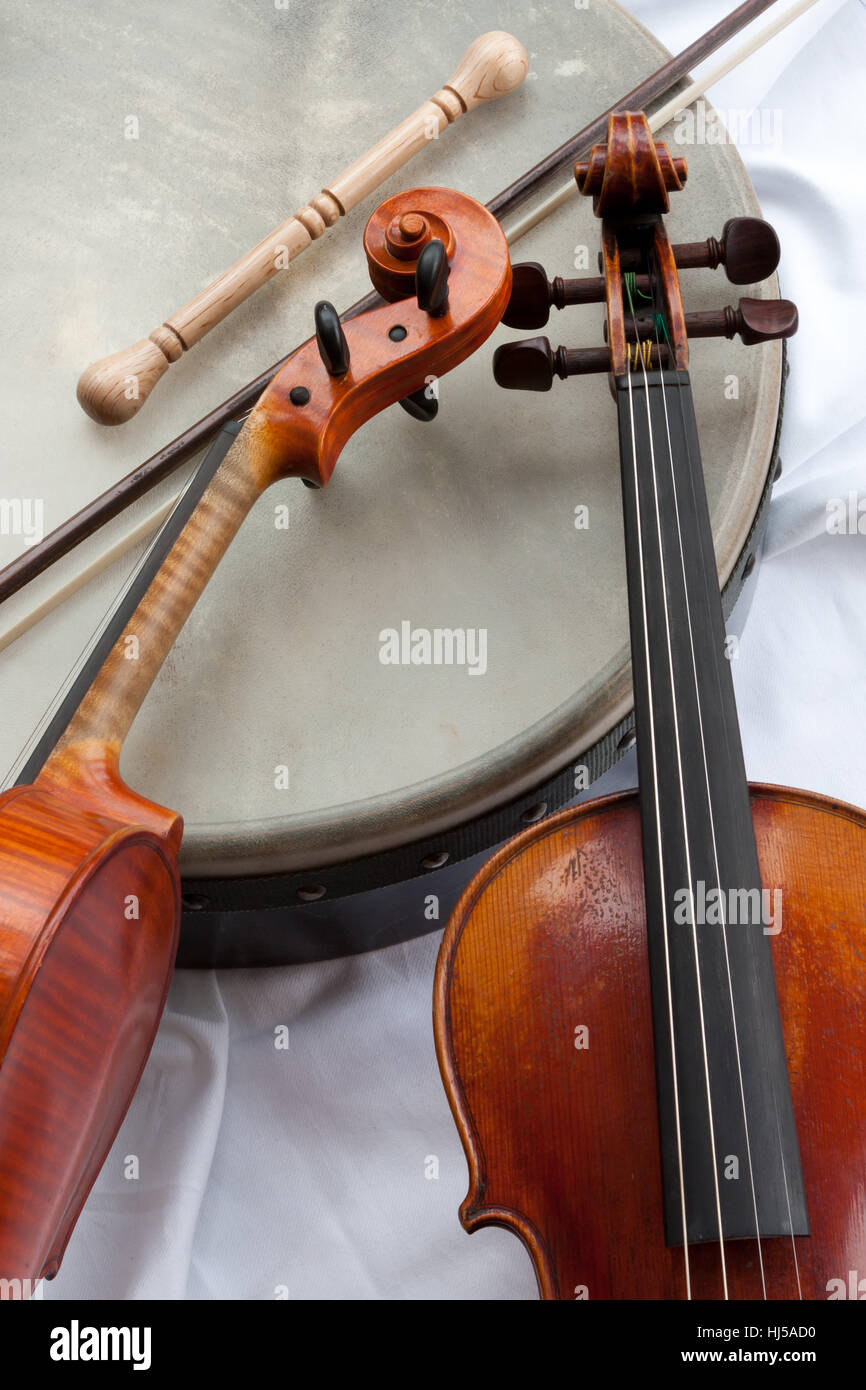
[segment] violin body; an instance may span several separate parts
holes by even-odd
[[[678,276],[691,254],[670,244],[663,218],[688,177],[686,162],[655,141],[643,113],[612,113],[606,141],[575,167],[576,184],[600,216],[610,382],[618,419],[639,793],[586,804],[520,836],[475,877],[452,915],[437,965],[435,1021],[440,1067],[470,1164],[470,1190],[460,1214],[467,1229],[494,1222],[512,1228],[528,1246],[544,1298],[728,1300],[859,1297],[866,1289],[866,1081],[862,1020],[866,1007],[865,814],[809,793],[748,785],[742,748],[689,372],[689,338],[711,327],[753,346],[797,331],[798,311],[789,301],[745,299],[713,316],[685,314]],[[531,339],[498,348],[494,376],[506,389],[549,390],[553,380],[595,369],[596,355]],[[517,274],[519,318],[547,311],[551,284],[542,267]],[[553,302],[592,302],[599,285],[560,280]],[[777,259],[775,232],[760,228],[767,274]]]
[[[176,952],[180,915],[180,888],[177,863],[181,818],[135,795],[103,767],[97,777],[66,788],[47,779],[8,791],[0,799],[0,1278],[32,1281],[55,1273],[70,1233],[125,1114],[158,1028]]]
[[[541,1296],[547,1299],[682,1299],[683,1248],[665,1245],[638,796],[628,793],[585,804],[522,833],[491,860],[464,893],[445,932],[437,973],[434,1013],[439,1063],[469,1164],[470,1188],[459,1215],[468,1232],[488,1224],[506,1226],[521,1238],[533,1259]],[[866,1015],[866,929],[862,900],[866,881],[866,817],[862,811],[807,792],[752,785],[751,804],[763,883],[770,892],[781,890],[782,924],[771,943],[804,1176],[810,1199],[811,1235],[795,1238],[802,1298],[825,1299],[848,1284],[850,1270],[866,1276],[866,1110],[853,1102],[866,1091],[861,1019]],[[730,1298],[762,1298],[756,1239],[724,1242]],[[799,1297],[791,1237],[761,1241],[769,1298]],[[721,1299],[719,1246],[690,1244],[692,1298]]]

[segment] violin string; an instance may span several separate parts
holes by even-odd
[[[706,1021],[704,1016],[700,958],[694,908],[691,848],[689,838],[678,712],[676,696],[668,601],[668,591],[658,495],[658,481],[646,359],[639,351],[636,355],[643,376],[650,458],[650,474],[662,590],[666,648],[669,674],[684,851],[691,909],[690,913],[695,962],[699,1027],[707,1106],[709,1136],[719,1251],[724,1299],[729,1299],[720,1188],[719,1183],[711,1082],[707,1045]],[[628,286],[627,291],[632,319],[636,322],[633,300]],[[660,862],[662,897],[665,898],[664,867]],[[659,373],[664,396],[663,373]],[[629,382],[631,377],[631,363],[629,359]],[[684,1227],[683,1236],[687,1241],[687,1232]]]
[[[705,734],[693,628],[685,565],[677,480],[673,462],[673,452],[664,375],[660,372],[669,464],[687,620],[686,626],[688,635],[706,793],[706,802],[710,828],[715,876],[722,919],[721,927],[732,1021],[740,1098],[743,1118],[747,1159],[763,1299],[767,1300],[767,1292],[748,1119],[737,1019],[728,946],[726,910],[722,889],[717,840],[709,776]],[[659,364],[662,358],[662,345],[659,332],[659,322],[655,319],[655,338]],[[690,467],[692,462],[687,431],[682,428]],[[681,382],[678,397],[681,418],[684,422]]]
[[[790,1203],[790,1195],[783,1146],[775,1085],[773,1085],[772,1090],[777,1131],[782,1167],[792,1253],[799,1300],[803,1301],[803,1296],[795,1234],[793,1228],[793,1220]]]
[[[3,777],[0,789],[6,790],[12,783],[25,763],[106,629],[144,568],[154,547],[171,521],[178,506],[194,481],[198,471],[196,466],[176,499],[175,506],[151,538],[141,555],[97,622],[60,682],[59,686],[38,719],[22,748],[17,752]]]
[[[84,644],[64,675],[48,704],[41,713],[22,747],[14,756],[3,777],[2,790],[8,789],[15,779],[62,702],[79,672],[91,653],[117,605],[121,601],[128,585],[124,584],[121,594],[114,597],[94,628],[85,640]]]
[[[699,687],[691,621],[689,616],[689,635],[697,697],[697,708],[701,729],[701,740],[708,808],[712,834],[715,869],[722,920],[722,935],[724,947],[744,1124],[761,1280],[764,1300],[768,1298],[749,1133],[747,1109],[741,1063],[738,1031],[729,956],[724,898],[721,888],[717,846],[710,789]],[[786,1200],[790,1240],[799,1300],[803,1298],[798,1257],[790,1201],[790,1194],[780,1122],[776,1081],[771,1077],[771,1085],[780,1161]],[[669,421],[666,395],[662,381],[662,395],[671,461],[674,499],[681,558],[682,562],[682,538],[676,481],[673,472]],[[684,423],[683,384],[680,380],[677,395],[680,418]],[[661,346],[656,320],[656,345],[660,356]],[[683,433],[688,451],[688,435],[683,427]],[[686,590],[686,601],[688,610],[688,595]]]
[[[658,860],[663,880],[663,855],[656,736],[652,692],[653,683],[649,657],[650,647],[649,640],[642,528],[640,512],[640,497],[633,396],[631,360],[629,355],[627,380],[630,422],[636,529],[638,546],[638,570],[640,579],[645,671],[649,695],[648,704],[648,717]],[[686,1293],[687,1302],[692,1298],[689,1248],[687,1226],[686,1196],[675,1028],[669,938],[669,928],[666,897],[662,891],[662,918],[667,998],[672,1070],[672,1085],[675,1123]]]

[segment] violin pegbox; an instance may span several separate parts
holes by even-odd
[[[439,405],[428,385],[474,352],[500,323],[511,290],[511,270],[506,238],[497,220],[472,197],[442,188],[421,188],[394,195],[371,214],[363,237],[371,283],[386,303],[343,322],[329,301],[320,301],[315,312],[316,334],[285,363],[265,392],[247,422],[249,448],[264,486],[280,477],[296,476],[315,487],[328,483],[344,443],[367,419],[397,401],[416,419],[430,421]]]
[[[792,336],[797,328],[797,309],[790,301],[742,298],[737,305],[701,313],[683,313],[678,271],[723,266],[731,284],[756,284],[776,271],[780,256],[779,238],[770,224],[754,216],[728,219],[719,238],[710,236],[706,241],[671,245],[661,217],[669,208],[669,194],[683,189],[688,173],[685,159],[672,157],[664,143],[654,141],[643,113],[616,113],[609,118],[607,144],[595,146],[587,160],[574,165],[579,192],[593,198],[594,211],[602,220],[601,276],[580,278],[550,277],[537,261],[513,266],[512,292],[502,323],[523,330],[545,327],[552,309],[603,302],[607,304],[606,347],[578,349],[552,348],[546,336],[500,346],[494,355],[494,377],[506,389],[549,390],[554,378],[609,371],[614,377],[637,367],[687,369],[689,338],[739,335],[746,345]]]

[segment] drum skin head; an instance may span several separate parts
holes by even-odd
[[[556,772],[587,763],[602,744],[611,758],[632,702],[615,413],[604,378],[576,378],[541,396],[497,390],[490,371],[494,347],[516,336],[502,327],[476,355],[440,382],[438,419],[424,426],[395,406],[351,439],[327,490],[280,483],[258,503],[180,636],[130,734],[121,769],[129,786],[185,815],[181,871],[196,880],[327,868],[432,837],[531,793]],[[374,202],[363,204],[172,368],[159,397],[120,430],[101,430],[77,407],[74,384],[83,366],[151,329],[445,82],[464,49],[485,27],[511,30],[532,54],[532,73],[516,94],[466,115],[381,188],[382,199],[412,185],[448,185],[487,200],[666,59],[662,47],[616,5],[599,1],[583,11],[557,3],[443,0],[432,45],[424,10],[407,11],[396,26],[389,3],[241,8],[222,0],[201,11],[144,0],[131,11],[97,0],[85,14],[51,11],[52,46],[69,52],[70,63],[46,82],[44,45],[29,42],[36,13],[21,7],[8,19],[20,56],[0,98],[5,129],[19,154],[10,169],[1,235],[16,251],[6,316],[5,378],[15,416],[6,491],[43,500],[46,533],[313,331],[313,304],[324,296],[343,309],[369,290],[361,234]],[[781,344],[751,350],[724,340],[695,343],[691,369],[721,579],[737,578],[770,469],[780,393]],[[0,752],[10,764],[132,567],[129,556],[23,637],[0,663]],[[674,125],[659,134],[689,161],[689,183],[667,220],[672,241],[718,236],[727,218],[760,212],[734,146],[683,141]],[[595,274],[600,229],[587,200],[576,199],[520,240],[512,257],[543,262],[550,275]],[[385,640],[407,622],[411,631],[485,633],[484,664],[383,661]],[[551,341],[577,347],[602,343],[602,307],[572,308],[551,318]],[[719,270],[684,274],[685,309],[713,309],[738,297]],[[171,482],[113,526],[111,536],[172,490]],[[55,571],[60,577],[96,552],[93,541]],[[22,548],[20,537],[0,537],[3,561]],[[774,279],[748,293],[776,295]]]

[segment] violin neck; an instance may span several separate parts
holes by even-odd
[[[254,435],[248,422],[224,457],[96,675],[42,769],[41,779],[68,781],[79,776],[82,763],[106,760],[116,768],[123,740],[173,644],[239,528],[269,480],[257,465]]]
[[[805,1200],[771,955],[770,934],[778,930],[780,905],[762,890],[690,384],[686,371],[638,371],[616,380],[619,422],[644,865],[668,1244],[681,1244],[684,1214],[689,1241],[808,1231]]]

